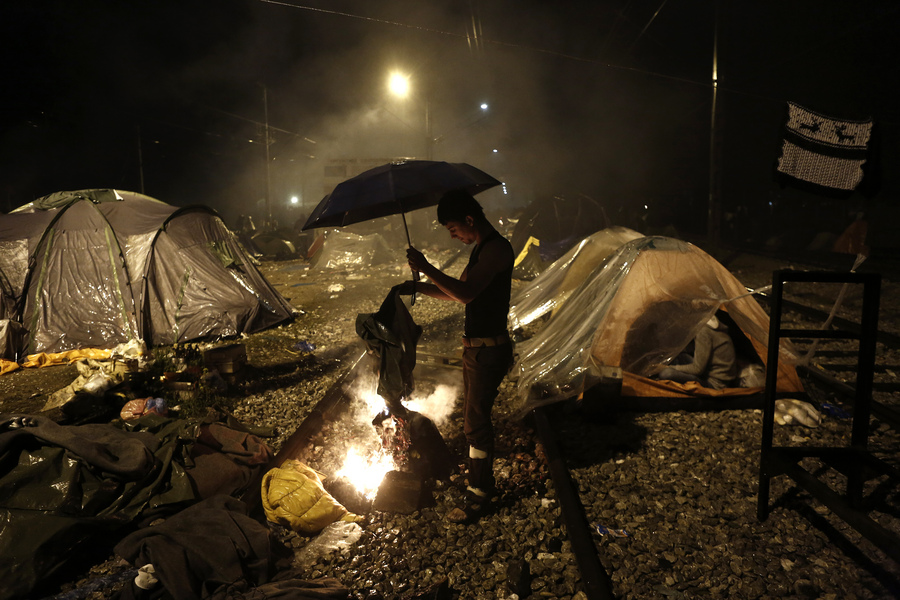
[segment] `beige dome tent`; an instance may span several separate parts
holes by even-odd
[[[591,373],[606,367],[618,367],[623,371],[622,396],[680,397],[746,395],[762,392],[761,387],[714,390],[695,385],[653,379],[652,375],[687,346],[712,315],[722,310],[732,323],[733,335],[746,343],[744,360],[757,362],[762,366],[767,357],[768,316],[740,282],[716,260],[692,244],[666,237],[644,237],[625,243],[576,288],[536,335],[516,347],[520,357],[515,365],[523,410],[578,395],[590,381]],[[787,343],[782,343],[778,382],[780,391],[802,393],[802,386],[793,364],[794,353]]]
[[[57,352],[87,347],[108,348],[138,338],[153,345],[232,336],[261,330],[293,318],[294,308],[272,288],[213,210],[202,206],[178,208],[137,193],[105,189],[53,193],[0,217],[0,318],[19,322],[27,331],[24,353]]]
[[[602,264],[603,260],[627,242],[642,237],[640,233],[625,227],[617,226],[600,230],[583,239],[544,270],[528,285],[519,290],[511,300],[509,323],[511,329],[516,330],[522,328],[543,316],[554,312],[561,306],[569,295]]]

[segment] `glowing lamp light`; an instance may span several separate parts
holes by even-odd
[[[488,104],[486,103],[481,103],[480,108],[483,110],[487,110],[488,108]]]
[[[391,93],[402,98],[407,96],[410,91],[410,86],[409,77],[406,76],[398,72],[395,72],[390,75],[388,83],[388,87]]]
[[[300,199],[296,196],[292,196],[290,199],[290,203],[293,205],[294,205],[298,204],[299,200]]]

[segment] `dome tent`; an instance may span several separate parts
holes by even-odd
[[[293,318],[294,309],[265,279],[215,212],[206,206],[175,207],[141,194],[109,189],[94,189],[50,194],[0,217],[0,319],[16,320],[28,330],[25,353],[56,352],[88,347],[109,348],[137,337],[153,345],[223,337],[258,331]]]
[[[555,313],[575,288],[579,286],[602,261],[625,243],[644,236],[637,232],[623,226],[615,226],[600,230],[584,238],[549,266],[528,285],[520,289],[511,300],[509,315],[509,328],[514,331],[518,330],[549,313]]]
[[[536,407],[576,396],[587,388],[593,371],[607,367],[620,368],[622,373],[621,396],[629,399],[625,404],[640,405],[638,398],[718,398],[761,395],[762,387],[737,387],[714,390],[694,384],[684,384],[652,378],[656,366],[666,364],[687,346],[712,315],[720,314],[730,321],[732,337],[740,333],[746,340],[744,357],[766,369],[769,320],[765,312],[740,281],[715,259],[692,244],[668,237],[652,236],[638,238],[624,244],[599,264],[563,302],[535,335],[517,346],[518,360],[515,366],[523,414]],[[786,340],[781,340],[778,364],[778,393],[803,394],[803,387],[795,368],[796,352]]]

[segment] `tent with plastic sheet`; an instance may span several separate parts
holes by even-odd
[[[405,256],[401,250],[391,250],[383,236],[378,233],[363,235],[340,230],[330,230],[325,233],[321,243],[310,258],[312,267],[318,269],[342,269],[374,266],[391,262],[397,262]]]
[[[17,361],[21,355],[24,345],[26,333],[23,327],[18,323],[9,319],[2,319],[0,322],[0,363],[4,359]]]
[[[265,279],[212,208],[201,206],[175,207],[141,194],[108,189],[53,193],[0,217],[0,318],[18,321],[27,331],[25,353],[57,352],[86,347],[109,348],[137,337],[152,345],[231,336],[258,331],[291,319],[295,310]]]
[[[571,293],[576,288],[602,263],[604,259],[624,244],[632,240],[642,237],[640,233],[625,227],[617,226],[600,230],[583,239],[544,270],[528,285],[519,289],[511,300],[509,316],[509,325],[511,330],[515,331],[523,328],[544,316],[555,312]]]
[[[540,241],[538,248],[543,262],[553,262],[584,237],[609,226],[609,222],[603,206],[596,200],[583,194],[565,195],[560,194],[535,200],[523,209],[513,230],[511,241],[514,250],[517,254],[524,251],[530,237]]]
[[[689,243],[666,237],[641,237],[623,245],[573,291],[555,313],[533,337],[516,345],[519,357],[515,366],[523,411],[579,395],[594,384],[607,370],[621,370],[621,396],[626,397],[685,398],[699,397],[714,398],[757,394],[763,391],[758,375],[753,387],[729,387],[721,390],[653,378],[654,374],[686,348],[710,317],[717,314],[729,326],[741,366],[746,373],[767,368],[768,316],[744,286],[728,270],[701,249]],[[796,353],[784,340],[780,349],[778,392],[801,393],[803,388],[794,366]]]
[[[277,231],[256,233],[252,238],[253,247],[257,249],[262,255],[280,258],[289,258],[295,255],[297,251],[294,242],[286,235]]]

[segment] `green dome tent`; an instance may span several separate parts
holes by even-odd
[[[295,310],[265,279],[215,212],[206,206],[175,207],[141,194],[108,189],[53,193],[0,217],[0,319],[18,322],[27,330],[24,353],[57,352],[88,347],[109,348],[137,337],[152,345],[225,337],[258,331],[291,319]]]

